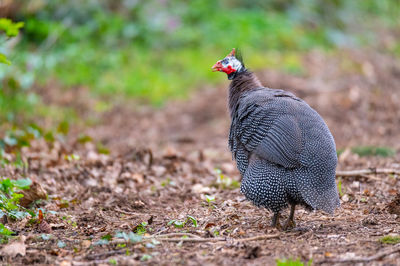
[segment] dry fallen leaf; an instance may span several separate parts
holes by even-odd
[[[40,199],[47,199],[47,194],[46,192],[38,182],[34,181],[33,181],[29,189],[21,191],[20,193],[24,195],[24,197],[20,199],[20,205],[24,207],[27,207],[33,202]]]
[[[8,244],[3,247],[0,252],[1,254],[1,255],[5,256],[16,257],[19,253],[19,255],[24,256],[26,255],[26,247],[25,242],[26,238],[25,236],[21,236],[18,240]]]
[[[91,241],[89,240],[83,240],[81,243],[82,248],[84,248],[85,249],[90,247],[91,243]]]
[[[139,173],[135,173],[131,175],[130,178],[132,178],[136,183],[141,184],[144,182],[144,175]]]
[[[48,224],[50,225],[51,229],[56,230],[61,229],[65,229],[65,224],[61,223],[57,224],[51,223],[52,224]]]
[[[208,187],[201,185],[203,184],[198,183],[198,184],[193,185],[191,189],[193,193],[197,193],[198,194],[202,193],[206,193],[210,191],[211,189]]]
[[[205,227],[205,229],[207,229],[211,227],[216,226],[216,224],[214,223],[207,223]]]
[[[396,197],[389,203],[386,206],[387,211],[392,214],[395,214],[400,215],[400,193],[398,193]]]
[[[72,265],[70,261],[67,261],[65,260],[59,263],[61,264],[58,265],[63,266],[68,266]]]
[[[39,228],[38,228],[40,232],[47,233],[47,234],[52,232],[52,229],[50,225],[45,221],[41,221],[39,225]]]
[[[333,254],[329,252],[325,252],[325,257],[332,257],[333,255]]]
[[[44,220],[44,216],[42,210],[39,209],[39,215],[38,219],[39,223],[39,228],[38,226],[39,231],[46,233],[51,233],[52,231],[51,226],[45,221]]]

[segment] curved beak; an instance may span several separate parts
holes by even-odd
[[[221,61],[217,61],[217,63],[216,63],[212,66],[212,70],[213,72],[217,71],[221,71],[222,67]]]

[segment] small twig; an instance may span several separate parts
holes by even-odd
[[[146,240],[151,239],[156,239],[160,241],[173,242],[214,242],[227,241],[231,240],[239,242],[244,242],[262,240],[274,238],[276,238],[280,236],[280,234],[264,235],[262,235],[246,238],[237,239],[225,237],[207,238],[202,238],[192,234],[184,233],[172,233],[170,234],[158,235],[148,236],[144,236],[142,239]],[[113,244],[119,244],[128,242],[127,240],[123,239],[117,239],[112,241]],[[183,238],[178,238],[174,237],[170,238],[167,236],[193,236],[191,237]]]
[[[153,155],[153,154],[151,149],[146,149],[145,153],[146,152],[147,152],[149,156],[148,169],[149,170],[151,169],[153,164],[153,158],[154,160]]]
[[[267,235],[262,235],[246,238],[240,239],[236,239],[237,242],[246,242],[251,241],[262,240],[274,238],[277,238],[282,234],[278,233],[277,234]]]
[[[160,236],[148,236],[141,238],[144,240],[152,239],[156,239],[160,241],[173,242],[214,242],[224,241],[228,240],[225,238],[198,238],[200,237],[192,238],[177,238],[159,237],[163,235],[158,235]],[[114,240],[110,243],[116,244],[120,244],[129,242],[129,240],[121,239],[118,239]]]
[[[120,249],[118,250],[112,250],[104,253],[90,254],[86,255],[84,258],[84,259],[93,260],[100,259],[98,258],[104,257],[108,257],[114,255],[127,253],[125,249]]]
[[[134,216],[143,215],[143,213],[136,213],[132,211],[127,211],[123,210],[116,206],[114,209],[116,211],[120,213],[125,214],[130,216]]]
[[[160,238],[166,237],[177,236],[185,236],[197,238],[201,238],[201,237],[194,234],[188,233],[170,233],[166,234],[158,235],[155,237]]]
[[[346,171],[338,171],[336,172],[336,176],[346,177],[355,176],[361,176],[375,174],[393,174],[400,175],[400,170],[396,169],[384,168],[369,168],[367,169],[354,170]]]
[[[158,232],[152,235],[154,236],[159,235],[164,232],[168,230],[170,228],[165,228],[163,229]]]
[[[90,265],[107,265],[105,264],[109,265],[110,264],[110,260],[107,258],[108,259],[98,260],[90,260]],[[75,266],[79,266],[84,265],[84,266],[88,265],[88,262],[86,261],[77,261],[73,260],[75,261],[71,261],[71,264]]]
[[[384,257],[400,251],[400,244],[396,244],[393,248],[383,251],[371,256],[367,257],[359,257],[344,259],[336,259],[324,260],[318,263],[356,263],[363,262],[365,263],[377,260],[384,258]]]
[[[157,237],[159,238],[155,238],[160,241],[173,242],[214,242],[227,241],[227,238],[190,238],[163,238]]]

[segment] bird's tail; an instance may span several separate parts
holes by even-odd
[[[314,209],[322,210],[330,214],[333,214],[335,209],[340,206],[340,202],[336,184],[335,179],[335,173],[325,173],[322,175],[318,175],[308,172],[310,173],[306,173],[305,178],[296,178],[296,184],[302,196],[304,201]],[[304,172],[302,172],[302,173],[304,177]]]

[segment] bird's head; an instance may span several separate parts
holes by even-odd
[[[217,71],[224,72],[228,75],[228,79],[231,80],[238,74],[244,71],[245,69],[240,53],[233,48],[231,52],[224,58],[223,59],[216,62],[212,68],[213,71]]]

